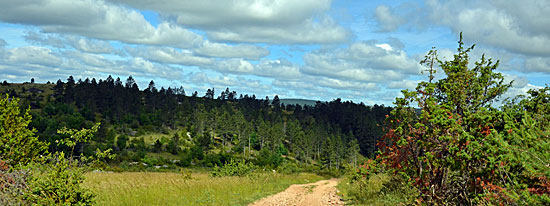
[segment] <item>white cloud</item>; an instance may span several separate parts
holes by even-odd
[[[50,46],[60,48],[66,48],[67,44],[66,40],[60,37],[59,35],[55,34],[48,34],[40,33],[33,31],[29,31],[27,32],[26,32],[24,36],[23,36],[26,41],[34,44]]]
[[[321,86],[336,89],[346,90],[363,91],[371,91],[378,90],[381,88],[378,88],[376,83],[369,82],[369,83],[350,81],[341,80],[330,78],[324,77],[319,79],[319,81],[315,81]]]
[[[285,44],[337,43],[347,41],[350,37],[349,31],[339,25],[330,17],[324,14],[330,7],[332,0],[303,0],[299,1],[289,0],[280,0],[276,1],[264,0],[231,1],[221,0],[211,0],[198,2],[194,1],[166,0],[152,2],[144,0],[111,0],[119,3],[123,3],[139,9],[158,11],[165,19],[172,19],[179,24],[205,30],[209,39],[219,41],[246,42],[254,42]]]
[[[274,26],[270,27],[264,26],[245,26],[228,29],[216,30],[207,32],[207,38],[220,41],[243,42],[283,44],[316,44],[339,43],[347,41],[350,37],[350,33],[329,17],[325,17],[320,22],[313,19],[309,19],[299,24],[284,27]]]
[[[214,60],[209,58],[201,57],[193,55],[192,52],[185,50],[180,51],[176,49],[168,47],[126,47],[126,51],[131,55],[135,57],[139,57],[160,63],[177,64],[188,66],[197,66],[206,65],[214,63]]]
[[[380,31],[386,32],[395,31],[398,27],[406,22],[402,17],[397,15],[393,14],[389,7],[384,5],[380,5],[382,6],[378,6],[375,10],[375,17],[376,19],[379,23]]]
[[[388,44],[385,43],[381,44],[375,44],[376,47],[383,49],[389,52],[390,52],[394,49]]]
[[[76,50],[69,50],[55,51],[45,47],[29,46],[24,47],[17,47],[9,49],[0,48],[0,73],[7,75],[11,75],[11,79],[15,79],[21,81],[26,81],[31,77],[39,79],[45,79],[51,81],[59,78],[63,79],[71,75],[78,77],[89,76],[96,77],[108,74],[123,76],[133,75],[143,77],[161,78],[171,80],[181,78],[181,70],[176,68],[151,62],[140,58],[113,60],[106,58],[102,55],[83,52]]]
[[[64,48],[71,47],[84,52],[95,53],[104,53],[106,54],[114,52],[115,50],[110,44],[109,42],[100,40],[91,39],[79,36],[71,35],[66,35],[50,34],[40,33],[33,31],[29,31],[23,36],[28,42],[40,45],[50,46],[60,48]]]
[[[94,40],[86,38],[73,36],[68,36],[70,37],[66,37],[72,47],[84,52],[95,53],[106,53],[106,54],[114,52],[115,49],[106,41]]]
[[[303,75],[298,67],[294,65],[289,61],[285,59],[278,59],[276,60],[262,60],[259,64],[255,65],[256,69],[254,74],[258,76],[269,77],[280,79],[302,79]]]
[[[378,20],[382,30],[389,31],[395,30],[399,26],[404,25],[408,23],[417,28],[424,29],[429,24],[432,28],[436,25],[447,27],[451,29],[455,33],[463,32],[465,40],[470,40],[476,43],[483,44],[501,49],[505,49],[511,52],[518,54],[538,56],[546,56],[550,55],[550,47],[545,46],[550,44],[550,17],[546,14],[550,13],[550,1],[540,1],[536,0],[516,1],[493,0],[489,1],[459,0],[440,1],[438,0],[426,0],[424,6],[413,9],[403,6],[395,7],[395,11],[386,6],[380,6],[377,10],[380,14]],[[406,20],[405,22],[398,22],[400,18]]]
[[[206,56],[210,57],[231,58],[241,58],[257,60],[270,54],[268,49],[257,46],[251,45],[245,45],[241,44],[237,45],[231,45],[218,43],[214,43],[209,41],[205,41],[200,47],[194,50],[198,55]]]
[[[139,74],[139,76],[149,76],[153,75],[155,77],[160,77],[166,79],[180,79],[182,74],[179,70],[174,68],[163,65],[155,64],[141,58],[133,58],[129,61],[124,64],[120,64],[123,66],[119,70],[125,71],[136,74]]]
[[[530,73],[537,72],[541,73],[550,74],[550,57],[528,56],[530,55],[516,54],[511,52],[504,49],[499,49],[483,47],[477,47],[471,52],[470,57],[472,61],[470,66],[474,66],[474,60],[479,61],[484,53],[486,58],[492,58],[493,62],[500,61],[498,69],[502,71],[514,71],[524,73]],[[446,53],[452,54],[450,51]],[[451,56],[445,59],[450,59]]]
[[[232,76],[218,75],[207,74],[203,72],[198,72],[194,73],[187,74],[189,80],[197,85],[207,85],[208,87],[212,87],[224,89],[228,87],[232,90],[239,89],[238,92],[243,93],[249,91],[254,91],[264,93],[272,89],[271,86],[264,84],[259,81],[236,76]]]
[[[394,81],[390,82],[387,87],[391,89],[397,89],[401,90],[405,89],[414,90],[417,86],[420,81],[416,80],[409,80],[405,79],[407,80]]]
[[[527,91],[531,90],[532,89],[538,89],[542,88],[541,86],[537,86],[532,84],[528,84],[528,83],[524,85],[520,87],[521,86],[514,86],[508,89],[508,91],[501,96],[495,104],[497,106],[502,105],[502,104],[506,99],[510,100],[515,98],[519,96],[517,95],[527,95]]]
[[[396,80],[404,78],[407,74],[419,74],[421,68],[415,60],[407,56],[405,52],[401,50],[390,50],[384,49],[370,43],[364,42],[352,43],[348,48],[341,48],[333,50],[318,50],[304,55],[304,60],[306,64],[301,70],[304,73],[312,75],[325,76],[337,79],[362,81],[371,82],[382,82],[390,80]]]
[[[70,61],[69,65],[86,65],[90,67],[102,68],[106,69],[115,67],[116,65],[111,61],[105,58],[103,55],[86,53],[75,51],[64,51],[62,56],[69,61]]]
[[[247,61],[242,59],[225,59],[227,60],[223,60],[217,61],[211,65],[207,65],[203,68],[211,69],[220,72],[224,73],[243,74],[249,74],[255,71],[254,65]]]
[[[49,49],[40,47],[32,46],[26,47],[20,47],[11,49],[7,51],[7,55],[4,57],[4,61],[11,64],[32,65],[57,66],[63,61],[58,57]]]
[[[526,70],[526,72],[541,72],[550,74],[550,57],[531,57],[533,58],[529,58],[525,59],[525,63],[524,67]]]
[[[160,23],[156,28],[149,23],[138,11],[121,6],[107,3],[103,1],[95,0],[74,1],[70,0],[55,0],[57,1],[44,0],[34,1],[25,3],[18,0],[7,0],[0,9],[0,20],[11,23],[32,25],[39,26],[41,30],[47,33],[61,33],[81,35],[92,38],[111,40],[115,40],[128,43],[159,45],[169,45],[174,47],[183,48],[195,47],[201,44],[203,40],[201,36],[179,26],[165,22]]]

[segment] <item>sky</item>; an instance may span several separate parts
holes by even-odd
[[[467,0],[383,1],[329,0],[155,0],[0,0],[0,81],[24,82],[34,78],[36,82],[66,80],[71,74],[76,80],[88,78],[105,79],[109,74],[124,81],[132,74],[143,90],[152,79],[158,88],[183,86],[188,95],[197,90],[202,97],[208,88],[215,88],[216,95],[227,87],[241,94],[254,94],[258,97],[300,98],[327,101],[339,98],[369,105],[378,104],[391,105],[402,89],[414,89],[419,81],[427,81],[427,74],[421,74],[425,68],[418,63],[433,46],[437,49],[441,59],[450,60],[458,45],[459,35],[462,31],[466,46],[476,44],[471,54],[472,63],[483,56],[501,61],[498,71],[504,74],[506,81],[513,81],[513,87],[503,96],[510,97],[550,84],[550,1],[542,0],[506,1],[502,0],[472,1]],[[442,71],[438,71],[438,78],[442,78]]]

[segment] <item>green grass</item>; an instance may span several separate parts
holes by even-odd
[[[85,186],[92,189],[97,195],[97,205],[245,205],[266,196],[282,191],[292,184],[300,184],[314,182],[324,178],[313,174],[307,174],[287,175],[267,173],[256,174],[250,177],[210,177],[208,173],[202,172],[193,172],[190,179],[185,177],[183,173],[157,173],[135,172],[113,173],[92,173],[85,174],[86,177]]]
[[[176,131],[170,131],[170,134],[154,133],[150,133],[134,137],[130,137],[130,140],[138,138],[143,138],[146,145],[150,145],[154,144],[156,140],[160,140],[163,138],[169,139],[173,136]]]
[[[361,183],[358,182],[350,183],[349,177],[341,181],[337,187],[339,191],[339,195],[343,198],[347,205],[375,205],[379,206],[390,205],[405,205],[405,203],[410,202],[415,198],[415,190],[407,186],[401,181],[394,178],[390,175],[381,173],[373,175],[368,179]]]
[[[176,160],[182,158],[178,155],[175,155],[171,153],[167,152],[158,153],[148,152],[147,154],[146,152],[146,157],[150,158],[154,158],[159,159],[161,158],[169,160]]]

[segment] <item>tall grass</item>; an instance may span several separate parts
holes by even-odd
[[[92,173],[85,174],[86,177],[85,186],[92,189],[97,195],[96,200],[98,205],[245,205],[266,196],[282,191],[292,184],[299,184],[317,181],[323,178],[313,174],[302,174],[288,175],[269,173],[263,173],[257,174],[247,177],[211,177],[208,173],[202,172],[195,172],[190,174],[180,173],[157,173],[135,172],[113,173]]]
[[[392,175],[383,173],[374,174],[365,179],[355,180],[352,181],[349,177],[340,182],[337,187],[347,204],[354,205],[373,205],[377,206],[392,205],[405,205],[413,200],[415,196],[415,192],[414,189],[408,186],[401,180]]]

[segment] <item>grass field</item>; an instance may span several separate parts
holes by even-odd
[[[408,205],[404,203],[411,202],[415,196],[415,190],[409,187],[402,181],[392,180],[392,176],[383,173],[381,174],[372,175],[369,179],[365,180],[361,186],[357,183],[351,184],[349,177],[342,180],[337,187],[339,191],[339,195],[343,198],[347,205],[370,205],[374,206],[395,205]]]
[[[299,184],[313,182],[323,179],[322,177],[312,174],[285,175],[268,173],[256,174],[250,177],[210,177],[208,173],[204,172],[193,172],[190,179],[185,177],[182,173],[153,173],[139,172],[109,173],[97,173],[91,172],[86,174],[85,186],[92,189],[97,195],[97,205],[245,205],[263,197],[282,191],[292,184]]]

